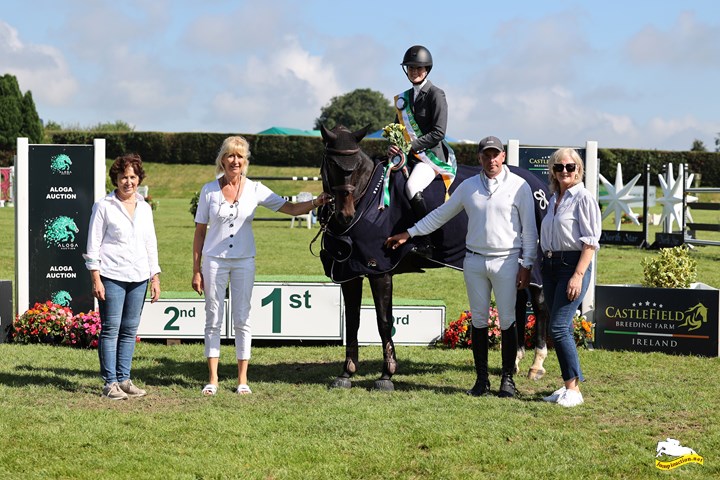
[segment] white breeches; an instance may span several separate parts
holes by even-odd
[[[202,267],[203,279],[205,291],[205,311],[206,315],[205,332],[205,356],[209,358],[220,357],[220,343],[221,331],[224,315],[224,303],[226,290],[229,282],[231,294],[231,311],[234,327],[236,354],[238,360],[246,360],[250,358],[251,348],[251,326],[249,319],[250,306],[255,273],[255,258],[228,259],[213,257],[204,257]]]
[[[517,277],[519,266],[519,253],[512,254],[507,256],[487,256],[468,252],[465,256],[463,270],[471,312],[473,326],[477,328],[487,328],[491,298],[491,292],[494,292],[500,323],[501,330],[507,330],[515,321],[515,306],[517,294]]]
[[[413,167],[412,171],[406,183],[406,192],[408,199],[412,199],[416,193],[424,190],[434,179],[437,174],[433,168],[422,162],[417,162]]]

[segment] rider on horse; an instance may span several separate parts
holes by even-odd
[[[432,56],[428,49],[420,45],[414,45],[406,51],[401,65],[413,87],[395,96],[395,107],[397,111],[397,122],[405,126],[406,135],[411,147],[410,156],[414,161],[414,166],[406,184],[406,194],[411,203],[413,213],[417,221],[426,215],[428,211],[423,195],[423,191],[439,173],[442,177],[447,190],[455,177],[456,171],[456,162],[454,152],[445,140],[448,113],[448,109],[444,91],[431,83],[427,78],[433,66]],[[430,257],[431,253],[429,241],[427,239],[418,246],[418,253]],[[389,159],[403,154],[398,146],[391,145],[387,152]]]

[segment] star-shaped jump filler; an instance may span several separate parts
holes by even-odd
[[[601,203],[607,202],[608,203],[602,214],[603,220],[614,212],[615,216],[615,230],[619,232],[623,213],[627,214],[634,224],[640,225],[636,215],[629,206],[629,202],[643,201],[642,197],[630,194],[630,192],[642,175],[638,173],[627,185],[623,186],[621,163],[617,163],[615,186],[611,185],[604,176],[600,173],[599,178],[607,190],[607,194],[599,197]]]
[[[661,219],[661,223],[664,223],[666,219],[670,218],[669,229],[666,233],[672,233],[673,222],[677,222],[679,229],[685,228],[682,221],[683,197],[683,185],[682,180],[684,177],[684,165],[680,164],[678,170],[678,177],[677,181],[674,177],[672,164],[668,164],[667,179],[659,173],[658,177],[663,194],[662,198],[657,198],[656,202],[661,204],[663,208]],[[698,200],[698,197],[687,195],[687,202],[694,202]],[[686,186],[690,186],[695,174],[688,176]]]

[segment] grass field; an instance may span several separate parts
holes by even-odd
[[[41,346],[0,344],[0,478],[179,478],[323,479],[528,478],[655,478],[665,474],[693,479],[720,477],[720,400],[714,380],[720,371],[720,359],[636,353],[580,350],[581,361],[588,380],[582,388],[587,404],[569,411],[539,400],[560,385],[559,368],[553,351],[546,360],[547,376],[538,382],[517,378],[520,397],[509,401],[495,397],[471,398],[463,393],[475,380],[470,351],[419,347],[398,347],[400,371],[394,378],[397,391],[390,395],[369,391],[382,366],[380,347],[363,347],[357,387],[349,391],[327,390],[327,385],[341,369],[342,346],[267,346],[254,348],[249,375],[254,394],[243,398],[232,394],[234,383],[233,346],[222,346],[220,394],[212,399],[198,395],[207,374],[200,342],[174,346],[141,341],[136,348],[133,377],[150,392],[146,398],[114,403],[100,401],[97,351]],[[161,204],[155,213],[164,291],[190,291],[193,220],[188,212],[189,198],[214,173],[211,166],[170,166],[147,164],[149,192]],[[254,226],[258,251],[258,275],[323,275],[320,263],[307,248],[317,229],[289,228],[289,222],[256,222]],[[450,321],[468,306],[461,273],[444,268],[421,274],[396,276],[395,297],[444,300]],[[642,280],[641,258],[654,254],[634,247],[602,247],[598,259],[598,284],[638,283]],[[705,466],[691,464],[662,475],[654,465],[655,445],[667,437],[676,438],[705,457]],[[14,277],[14,209],[0,210],[0,279]],[[699,264],[699,281],[720,287],[720,247],[700,247],[691,252]],[[317,183],[266,182],[280,194],[292,195],[302,190],[320,191]],[[271,169],[251,166],[250,176],[316,175],[312,169]],[[499,387],[500,351],[490,352],[492,389]],[[718,223],[717,213],[694,213],[697,222]],[[443,284],[442,295],[433,286]]]

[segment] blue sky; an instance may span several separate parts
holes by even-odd
[[[435,64],[429,78],[446,92],[449,106],[448,136],[476,141],[487,135],[517,139],[524,145],[581,146],[588,140],[598,140],[600,147],[687,150],[697,138],[712,150],[720,128],[720,8],[716,0],[671,2],[637,0],[577,1],[414,1],[410,12],[406,2],[335,2],[316,0],[206,1],[3,0],[0,15],[0,72],[16,75],[22,91],[31,90],[41,118],[67,125],[89,126],[100,122],[124,120],[140,131],[254,133],[274,125],[309,130],[330,98],[364,87],[381,92],[388,98],[410,86],[399,65],[406,48],[419,43],[431,49]]]

